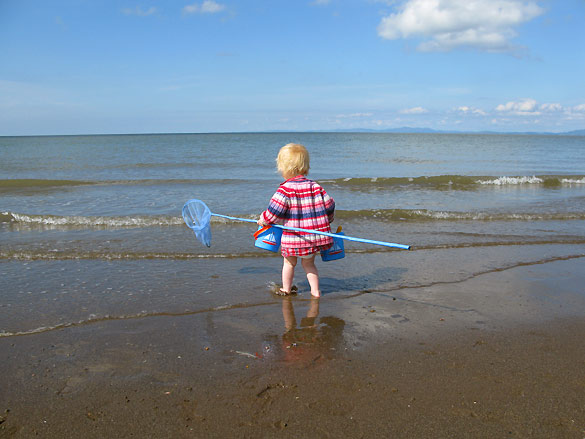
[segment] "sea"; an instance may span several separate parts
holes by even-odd
[[[271,302],[270,285],[279,282],[281,257],[254,246],[255,224],[212,217],[212,247],[202,246],[180,216],[182,207],[190,198],[204,201],[213,213],[250,219],[258,218],[282,180],[276,171],[275,159],[280,147],[292,141],[307,146],[312,161],[309,177],[319,182],[336,201],[335,228],[340,225],[346,235],[410,245],[411,252],[346,241],[346,259],[320,264],[324,297],[342,297],[365,291],[387,291],[445,281],[445,276],[468,276],[508,264],[520,264],[538,257],[559,245],[568,250],[561,256],[582,255],[585,242],[585,136],[476,134],[316,133],[270,133],[180,134],[0,137],[0,336],[26,335],[110,320],[193,313]],[[467,249],[464,261],[474,265],[448,266],[456,249]],[[501,261],[490,252],[489,261],[482,255],[486,248],[502,255]],[[407,254],[427,255],[412,265]],[[301,290],[307,287],[301,273],[296,276]]]

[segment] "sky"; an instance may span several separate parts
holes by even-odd
[[[585,0],[130,0],[0,0],[0,135],[237,132],[285,130],[389,129],[408,126],[461,131],[540,131],[563,132],[585,128]]]

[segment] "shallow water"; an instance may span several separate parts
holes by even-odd
[[[34,137],[0,138],[0,336],[39,331],[112,319],[141,318],[156,315],[206,312],[220,307],[257,306],[273,302],[267,285],[280,279],[280,257],[253,247],[254,224],[212,218],[212,248],[202,246],[183,222],[180,209],[189,198],[205,200],[212,212],[255,219],[281,181],[274,171],[274,158],[281,145],[294,140],[308,145],[312,160],[311,177],[319,181],[337,201],[335,226],[341,224],[347,235],[412,245],[411,253],[347,241],[345,260],[320,264],[325,300],[348,297],[368,291],[386,292],[470,278],[484,272],[526,263],[543,263],[561,258],[580,258],[585,248],[585,137],[421,134],[260,133],[240,134]],[[307,288],[301,272],[296,279],[302,290]]]

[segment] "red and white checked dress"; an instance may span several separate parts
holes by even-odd
[[[326,232],[331,232],[330,223],[333,219],[335,207],[335,202],[318,183],[309,179],[302,175],[298,175],[283,182],[271,199],[267,210],[262,213],[262,219],[268,224],[280,223],[286,226]],[[281,252],[284,257],[291,256],[304,256],[313,254],[331,247],[333,242],[331,237],[304,232],[283,230],[281,242]]]

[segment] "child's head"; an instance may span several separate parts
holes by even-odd
[[[309,154],[307,150],[304,146],[299,144],[289,143],[281,148],[276,160],[278,170],[285,179],[291,178],[300,175],[307,175],[310,167],[309,160]]]

